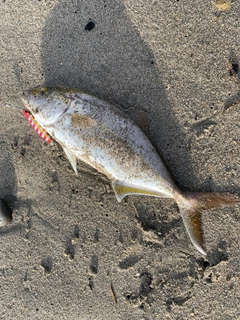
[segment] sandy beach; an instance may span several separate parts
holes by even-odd
[[[0,83],[0,198],[4,199],[13,211],[12,223],[0,229],[0,320],[39,319],[82,319],[140,320],[201,319],[240,319],[240,206],[208,210],[202,217],[207,257],[202,256],[192,245],[187,235],[176,203],[171,200],[140,196],[131,196],[118,203],[108,179],[83,163],[78,163],[79,175],[75,175],[61,147],[57,144],[49,145],[40,138],[22,114],[23,105],[20,99],[23,91],[39,84],[79,88],[128,110],[144,111],[149,117],[149,137],[181,189],[189,191],[207,191],[240,193],[240,147],[239,102],[234,104],[240,96],[240,84],[229,69],[229,58],[233,59],[236,67],[240,58],[240,1],[207,1],[83,0],[1,0],[0,5],[0,68],[1,72]]]

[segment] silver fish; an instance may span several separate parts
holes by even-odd
[[[182,218],[188,234],[193,244],[202,254],[206,255],[203,243],[201,220],[201,214],[203,210],[211,208],[225,206],[240,203],[240,197],[226,193],[200,193],[182,192],[173,182],[161,159],[148,139],[138,126],[118,108],[105,101],[76,89],[52,88],[45,87],[29,90],[23,95],[22,100],[26,108],[32,113],[36,120],[63,148],[75,172],[77,173],[76,158],[88,164],[107,176],[111,181],[117,200],[121,201],[127,195],[136,194],[168,198],[173,198],[178,204]]]

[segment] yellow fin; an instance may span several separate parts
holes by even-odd
[[[149,189],[146,188],[146,189],[139,187],[135,185],[126,184],[125,182],[117,181],[113,181],[112,184],[116,197],[119,202],[126,196],[132,194],[146,195],[158,197],[164,197],[168,198],[169,196],[164,193],[159,192]]]

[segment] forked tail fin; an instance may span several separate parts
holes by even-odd
[[[231,194],[225,193],[202,193],[194,192],[192,193],[187,193],[183,194],[185,200],[178,201],[178,203],[181,215],[188,234],[193,244],[202,254],[206,255],[206,252],[204,248],[202,232],[201,219],[201,215],[202,211],[212,208],[229,206],[236,204],[240,204],[240,197]]]

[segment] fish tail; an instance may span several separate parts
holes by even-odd
[[[208,209],[229,206],[236,204],[240,204],[240,197],[232,194],[226,193],[218,193],[190,192],[188,193],[184,193],[182,198],[178,201],[177,200],[178,204],[182,218],[188,234],[194,246],[204,255],[207,255],[204,247],[201,220],[201,215],[203,211]]]

